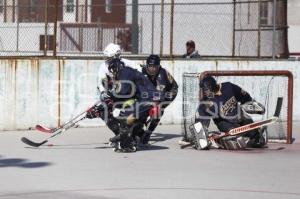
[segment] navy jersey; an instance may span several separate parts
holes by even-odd
[[[158,73],[154,78],[147,74],[146,67],[143,67],[142,72],[152,83],[156,89],[164,93],[165,95],[165,100],[169,101],[173,101],[176,96],[178,91],[178,87],[177,83],[174,79],[169,72],[168,72],[163,68],[161,66]]]
[[[234,84],[229,82],[224,83],[220,84],[220,90],[215,94],[214,98],[201,101],[201,103],[198,108],[198,113],[197,118],[202,122],[204,126],[208,127],[210,118],[212,118],[218,127],[218,123],[225,120],[232,123],[238,123],[239,119],[239,108],[238,103],[244,104],[249,101],[252,101],[252,97],[245,91],[238,86]]]
[[[155,88],[148,78],[144,77],[144,75],[140,72],[135,69],[128,67],[123,67],[119,71],[115,80],[114,87],[114,96],[120,100],[124,100],[131,99],[133,98],[138,100],[139,101],[150,101],[150,102],[163,100],[163,96],[161,92],[156,90]]]

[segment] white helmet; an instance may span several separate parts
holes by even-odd
[[[107,45],[103,52],[104,55],[109,58],[119,58],[120,54],[121,54],[121,50],[119,45],[112,43],[111,43]]]

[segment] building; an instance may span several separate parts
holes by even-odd
[[[58,26],[58,31],[56,37],[57,51],[69,52],[80,51],[78,52],[90,51],[94,52],[101,51],[108,43],[112,42],[119,43],[125,51],[130,51],[131,36],[130,29],[131,24],[126,24],[126,0],[0,0],[0,51],[5,52],[40,52],[46,50],[53,50],[55,42],[54,23],[57,18]],[[13,35],[13,39],[8,40],[6,35]],[[31,39],[29,42],[29,36]]]

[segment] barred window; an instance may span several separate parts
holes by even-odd
[[[261,2],[260,13],[260,24],[263,25],[268,25],[268,16],[269,18],[268,14],[269,16],[268,9],[269,5],[268,2]]]
[[[35,14],[37,10],[37,5],[38,1],[37,3],[38,0],[30,0],[30,7],[29,8],[30,14]]]
[[[112,11],[112,0],[106,0],[105,3],[105,12],[107,13],[111,13]]]
[[[75,12],[74,11],[74,0],[67,0],[66,8],[66,12],[69,13]]]

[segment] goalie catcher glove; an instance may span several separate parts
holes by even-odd
[[[262,104],[258,102],[253,100],[253,101],[248,102],[242,105],[242,109],[247,113],[252,114],[259,114],[261,115],[265,113],[265,108],[263,104],[262,106]]]

